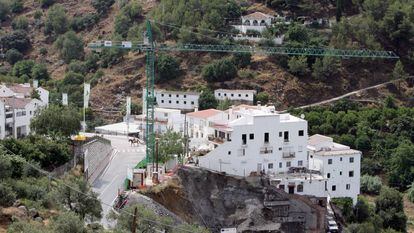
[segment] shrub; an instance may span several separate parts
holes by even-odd
[[[313,69],[312,76],[317,79],[320,80],[325,80],[328,78],[332,77],[338,73],[338,68],[339,70],[340,65],[336,58],[330,57],[325,57],[323,58],[317,58],[315,62],[312,67]]]
[[[8,0],[0,0],[0,21],[2,21],[6,20],[10,12],[10,4]]]
[[[12,72],[12,76],[13,75],[17,77],[21,77],[25,75],[30,77],[31,73],[32,73],[32,69],[35,64],[36,63],[32,60],[23,60],[14,64]]]
[[[88,14],[80,17],[76,17],[72,20],[71,24],[71,28],[75,31],[80,31],[91,28],[98,22],[99,18],[97,14]]]
[[[237,70],[231,59],[227,58],[225,58],[213,62],[205,66],[202,71],[202,76],[206,81],[210,82],[214,82],[225,81],[233,79],[236,75],[237,74]]]
[[[20,13],[22,12],[24,8],[23,1],[21,0],[13,0],[10,7],[11,12],[16,13]]]
[[[27,30],[28,28],[29,23],[28,22],[27,18],[24,16],[20,16],[16,18],[12,21],[12,28],[15,30]]]
[[[81,85],[83,83],[84,79],[84,75],[77,73],[71,72],[67,72],[69,73],[66,73],[64,78],[63,80],[63,84],[66,85]]]
[[[112,48],[106,48],[102,50],[101,57],[101,66],[104,68],[106,68],[119,63],[121,60],[123,56],[124,52],[122,49]]]
[[[57,0],[40,0],[40,3],[42,8],[46,8],[53,5],[56,1]]]
[[[160,82],[174,79],[180,76],[181,71],[180,69],[180,65],[176,59],[173,56],[164,54],[160,54],[160,55],[157,62],[158,72],[159,73],[158,78],[156,81],[158,83]]]
[[[387,187],[383,187],[380,192],[380,194],[375,201],[375,209],[376,213],[380,216],[383,221],[383,226],[386,230],[386,228],[392,228],[392,229],[404,232],[406,231],[406,226],[407,218],[404,213],[403,206],[403,202],[401,194],[397,190]]]
[[[11,49],[7,51],[5,55],[6,60],[9,64],[13,65],[17,62],[23,59],[23,54],[18,51],[18,50],[15,49]]]
[[[295,57],[291,57],[288,62],[289,72],[295,75],[304,76],[309,71],[308,69],[307,58],[304,56],[293,56]]]
[[[262,92],[258,93],[255,97],[255,102],[261,101],[259,102],[262,104],[267,104],[269,100],[269,94],[265,92]]]
[[[31,47],[30,41],[27,35],[27,32],[21,30],[18,30],[11,32],[0,38],[0,42],[4,50],[5,49],[13,49],[13,48],[23,53]]]
[[[16,199],[16,195],[11,188],[7,186],[3,183],[0,183],[0,206],[7,207],[11,206],[14,202]]]
[[[43,48],[40,48],[39,53],[44,56],[48,53],[48,51],[45,47],[41,47]]]
[[[83,40],[76,35],[73,31],[70,31],[60,36],[59,37],[55,43],[55,47],[59,50],[60,56],[66,63],[70,63],[71,60],[76,59],[83,59],[84,53]]]
[[[48,10],[45,23],[45,28],[44,30],[45,34],[57,34],[57,35],[65,33],[68,29],[68,20],[66,15],[65,10],[61,5],[58,4],[53,6]]]
[[[369,194],[379,194],[380,190],[381,190],[382,184],[381,179],[377,176],[363,175],[361,178],[361,187],[360,185],[361,192]]]
[[[32,69],[32,73],[31,76],[33,79],[40,80],[48,80],[49,78],[49,74],[47,68],[45,64],[35,64]]]
[[[100,15],[106,15],[109,9],[115,2],[115,0],[92,0],[92,5]]]
[[[210,90],[203,90],[200,96],[199,101],[199,106],[200,110],[210,109],[211,108],[215,108],[218,106],[218,102],[214,95],[214,93]]]
[[[85,63],[81,61],[77,60],[72,60],[68,66],[67,68],[67,72],[71,72],[76,73],[83,74],[83,75],[87,73],[87,69]]]
[[[43,15],[42,11],[38,10],[34,13],[34,19],[39,20],[40,20]]]
[[[87,72],[91,71],[95,71],[99,66],[98,67],[99,56],[95,53],[89,53],[86,57],[85,62],[84,64]]]
[[[252,57],[251,53],[236,53],[233,55],[233,59],[234,63],[235,64],[240,68],[244,68],[251,64],[251,57]]]

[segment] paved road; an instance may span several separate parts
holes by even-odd
[[[93,190],[99,195],[99,199],[104,203],[112,205],[117,196],[118,189],[123,187],[126,176],[127,168],[133,167],[140,161],[145,157],[145,146],[142,145],[138,146],[131,146],[126,136],[120,136],[104,135],[104,138],[109,139],[115,151],[110,163],[106,169],[100,177],[94,182],[93,186]],[[103,215],[102,224],[107,227],[111,225],[107,218],[106,219],[107,215],[110,211],[111,207],[102,203]]]

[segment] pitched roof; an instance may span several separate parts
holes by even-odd
[[[13,91],[13,92],[18,93],[24,94],[26,95],[30,95],[33,89],[32,88],[32,87],[24,85],[18,84],[14,85],[7,87]]]
[[[25,108],[27,104],[28,104],[33,100],[31,99],[24,98],[8,97],[1,97],[0,99],[4,104],[13,108],[20,109],[21,109]]]
[[[214,109],[206,109],[208,110],[204,110],[188,113],[187,116],[192,117],[204,119],[211,117],[220,113],[222,113],[222,111]]]
[[[273,16],[260,12],[255,12],[250,14],[242,17],[245,19],[252,19],[261,20],[265,20],[269,18],[274,18]]]

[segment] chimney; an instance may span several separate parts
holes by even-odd
[[[261,105],[261,101],[257,101],[257,106],[260,107]]]

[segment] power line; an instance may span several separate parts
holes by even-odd
[[[29,162],[20,155],[15,154],[15,153],[7,148],[2,144],[0,144],[1,148],[2,148],[10,153],[21,161],[25,163],[32,168],[45,175],[50,179],[52,179],[60,183],[70,189],[78,193],[90,198],[96,198],[95,196],[85,193],[81,191],[76,188],[69,185],[62,180],[55,177],[49,172],[42,169],[37,166],[34,165]],[[168,227],[176,228],[185,232],[189,232],[192,233],[192,231],[187,230],[179,227],[179,226],[168,224],[160,222],[150,219],[142,217],[138,218],[144,220],[146,220],[145,221]],[[132,217],[135,215],[125,210],[121,209],[120,211]],[[104,205],[112,208],[113,206],[100,200],[100,203]]]

